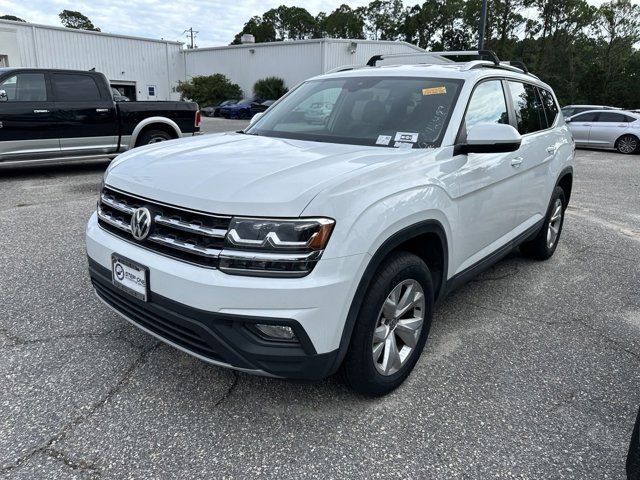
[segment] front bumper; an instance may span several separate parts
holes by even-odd
[[[254,373],[293,378],[318,379],[334,372],[345,321],[365,259],[365,255],[321,260],[309,276],[297,279],[259,278],[227,275],[222,272],[185,263],[142,248],[113,235],[98,226],[94,213],[87,227],[87,249],[91,279],[99,297],[118,313],[137,326],[174,346],[208,362]],[[111,256],[115,252],[148,267],[150,290],[149,302],[143,302],[115,288],[111,283]],[[290,344],[261,339],[246,326],[255,323],[288,325],[295,331],[300,343]]]

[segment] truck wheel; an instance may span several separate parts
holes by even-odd
[[[640,142],[636,136],[629,134],[627,134],[620,137],[616,142],[615,147],[618,152],[625,154],[632,154],[639,150]]]
[[[564,190],[560,187],[555,187],[543,226],[536,236],[531,240],[520,245],[520,250],[526,256],[538,260],[545,260],[551,257],[557,247],[560,237],[562,229],[566,204]]]
[[[427,339],[431,323],[433,308],[433,287],[430,272],[426,264],[418,256],[405,252],[396,252],[383,262],[376,273],[362,303],[356,322],[347,354],[342,367],[343,376],[347,384],[360,393],[372,396],[385,395],[400,385],[409,375],[419,358]]]
[[[140,146],[145,145],[152,144],[172,139],[172,136],[168,133],[162,130],[151,129],[144,132],[138,139],[135,146]]]

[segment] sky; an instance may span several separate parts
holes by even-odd
[[[17,16],[29,22],[50,25],[61,26],[58,14],[65,9],[81,11],[103,32],[187,42],[186,35],[182,32],[190,27],[199,32],[194,43],[200,47],[227,45],[242,28],[245,22],[254,15],[262,15],[265,11],[283,4],[290,6],[304,6],[313,16],[322,11],[329,13],[341,4],[346,3],[353,8],[368,4],[370,0],[305,0],[304,2],[287,0],[182,0],[163,1],[159,0],[113,0],[103,1],[41,0],[33,2],[22,0],[0,0],[0,16],[8,14]],[[603,0],[588,0],[589,4],[598,5]],[[405,5],[421,3],[417,0],[405,1]],[[632,0],[635,4],[640,0]]]

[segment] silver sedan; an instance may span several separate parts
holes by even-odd
[[[640,114],[628,111],[614,111],[592,110],[575,115],[565,120],[571,130],[577,147],[615,149],[624,154],[630,154],[640,151]]]

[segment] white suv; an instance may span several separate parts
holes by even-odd
[[[96,214],[90,218],[86,233],[91,280],[100,299],[132,323],[173,346],[213,364],[276,377],[320,379],[341,369],[349,386],[368,395],[383,395],[402,383],[414,367],[427,340],[435,302],[518,245],[523,254],[541,260],[551,257],[557,246],[572,185],[574,145],[550,87],[523,70],[488,60],[467,62],[355,68],[310,79],[290,92],[243,132],[208,135],[139,148],[118,157],[107,170]],[[321,122],[308,122],[307,112],[319,102],[332,107]]]

